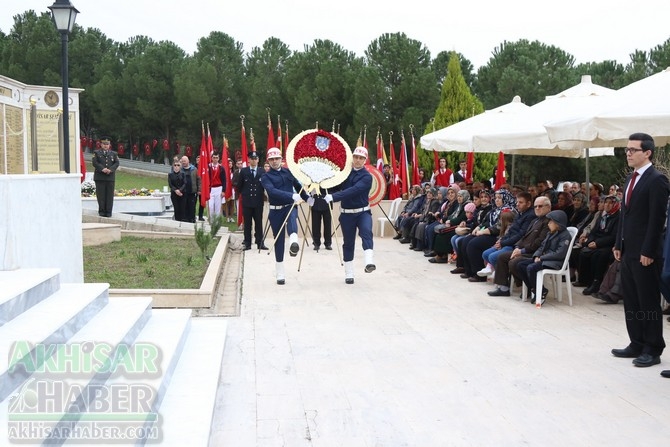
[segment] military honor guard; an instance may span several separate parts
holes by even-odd
[[[343,237],[343,256],[345,271],[345,284],[354,284],[354,267],[353,262],[357,229],[362,242],[365,259],[365,272],[370,273],[376,269],[373,257],[373,246],[372,217],[369,202],[369,195],[372,185],[372,176],[364,166],[368,155],[367,149],[363,147],[356,147],[353,152],[353,168],[346,179],[340,186],[340,190],[332,194],[326,194],[324,198],[326,202],[341,202],[341,206],[339,219]]]
[[[290,256],[296,256],[299,250],[297,231],[297,212],[295,206],[303,200],[311,199],[303,189],[302,185],[294,176],[289,169],[282,167],[282,158],[281,151],[277,148],[269,148],[267,154],[267,159],[270,164],[270,170],[261,177],[261,182],[269,198],[269,219],[275,240],[274,246],[276,265],[276,282],[281,285],[285,284],[285,271],[283,261],[284,257],[285,237],[284,223],[289,236],[290,246],[289,250]]]
[[[94,181],[96,185],[96,195],[99,207],[98,215],[102,217],[111,217],[113,205],[115,184],[115,173],[119,165],[119,160],[118,155],[115,151],[111,150],[111,141],[109,137],[104,137],[100,139],[101,147],[99,150],[95,150],[92,159],[92,164],[94,168]]]

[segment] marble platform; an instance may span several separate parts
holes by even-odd
[[[116,213],[142,214],[149,215],[155,215],[163,213],[167,207],[163,196],[124,196],[124,197],[114,197],[113,211]],[[97,197],[81,197],[82,209],[98,211]]]

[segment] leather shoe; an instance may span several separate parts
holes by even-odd
[[[592,295],[593,296],[609,304],[616,304],[620,301],[619,300],[618,298],[614,298],[608,294],[604,293],[597,293]]]
[[[398,240],[402,238],[402,234],[396,234],[393,238],[394,240]]]
[[[407,244],[411,243],[411,240],[408,238],[403,238],[398,241],[402,244]]]
[[[627,348],[619,349],[612,349],[611,352],[615,357],[624,358],[636,358],[640,355],[638,351],[637,351],[630,346],[625,347]]]
[[[269,250],[269,248],[268,247],[264,245],[261,245],[257,248],[260,250]]]
[[[251,246],[249,245],[245,245],[244,248],[245,252],[246,250],[250,250],[251,248]]]
[[[455,274],[463,274],[465,271],[466,270],[462,267],[458,267],[450,271],[450,273]]]
[[[325,248],[327,250],[332,250],[332,247],[330,245],[326,245]]]
[[[319,245],[314,245],[313,248],[313,250],[318,251],[320,247]]]
[[[474,277],[469,277],[468,280],[470,282],[486,282],[486,278],[484,278],[477,276],[472,276]]]
[[[660,374],[661,376],[666,378],[670,378],[670,370],[662,370]]]
[[[367,264],[364,269],[364,270],[366,273],[370,273],[376,270],[376,265],[372,264]]]
[[[346,278],[345,281],[346,284],[354,284],[354,279],[352,278]]]
[[[653,356],[647,353],[643,353],[638,357],[633,360],[633,364],[637,367],[647,367],[655,365],[660,363],[660,356]]]
[[[465,273],[464,273],[460,275],[460,278],[464,279],[468,279],[469,277],[469,275]]]
[[[572,284],[575,287],[587,287],[588,285],[579,281],[572,282]]]
[[[276,282],[279,285],[284,285],[285,283],[285,279],[277,279]]]
[[[488,292],[488,295],[491,296],[510,296],[510,290],[504,291],[501,289],[497,288],[497,289]]]
[[[443,258],[434,257],[427,260],[431,263],[447,263],[447,260]]]

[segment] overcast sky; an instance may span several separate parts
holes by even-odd
[[[534,0],[480,0],[476,1],[418,0],[403,2],[372,0],[337,0],[332,2],[297,0],[240,0],[236,1],[220,0],[70,0],[80,12],[76,21],[80,26],[97,28],[115,41],[124,42],[134,35],[145,35],[157,41],[172,40],[189,54],[195,52],[197,40],[213,31],[222,31],[243,44],[245,53],[260,45],[269,37],[277,37],[294,50],[301,50],[316,39],[328,39],[361,56],[369,43],[384,33],[402,32],[426,45],[434,58],[441,51],[457,50],[470,60],[476,68],[487,63],[494,48],[505,40],[513,42],[523,38],[556,46],[573,55],[578,63],[612,60],[627,64],[631,52],[637,49],[647,51],[670,38],[670,0],[664,0],[563,0],[559,2],[545,2]],[[1,9],[0,29],[7,34],[13,25],[13,17],[30,9],[47,12],[52,0],[18,0],[5,2]]]

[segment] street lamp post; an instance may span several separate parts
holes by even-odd
[[[69,146],[70,142],[69,133],[69,100],[68,85],[69,81],[68,64],[68,37],[73,28],[78,10],[71,4],[69,0],[55,0],[55,3],[49,7],[52,14],[52,18],[57,29],[61,35],[61,59],[62,83],[63,129],[63,138],[64,164],[63,168],[66,173],[70,173],[70,155]]]

